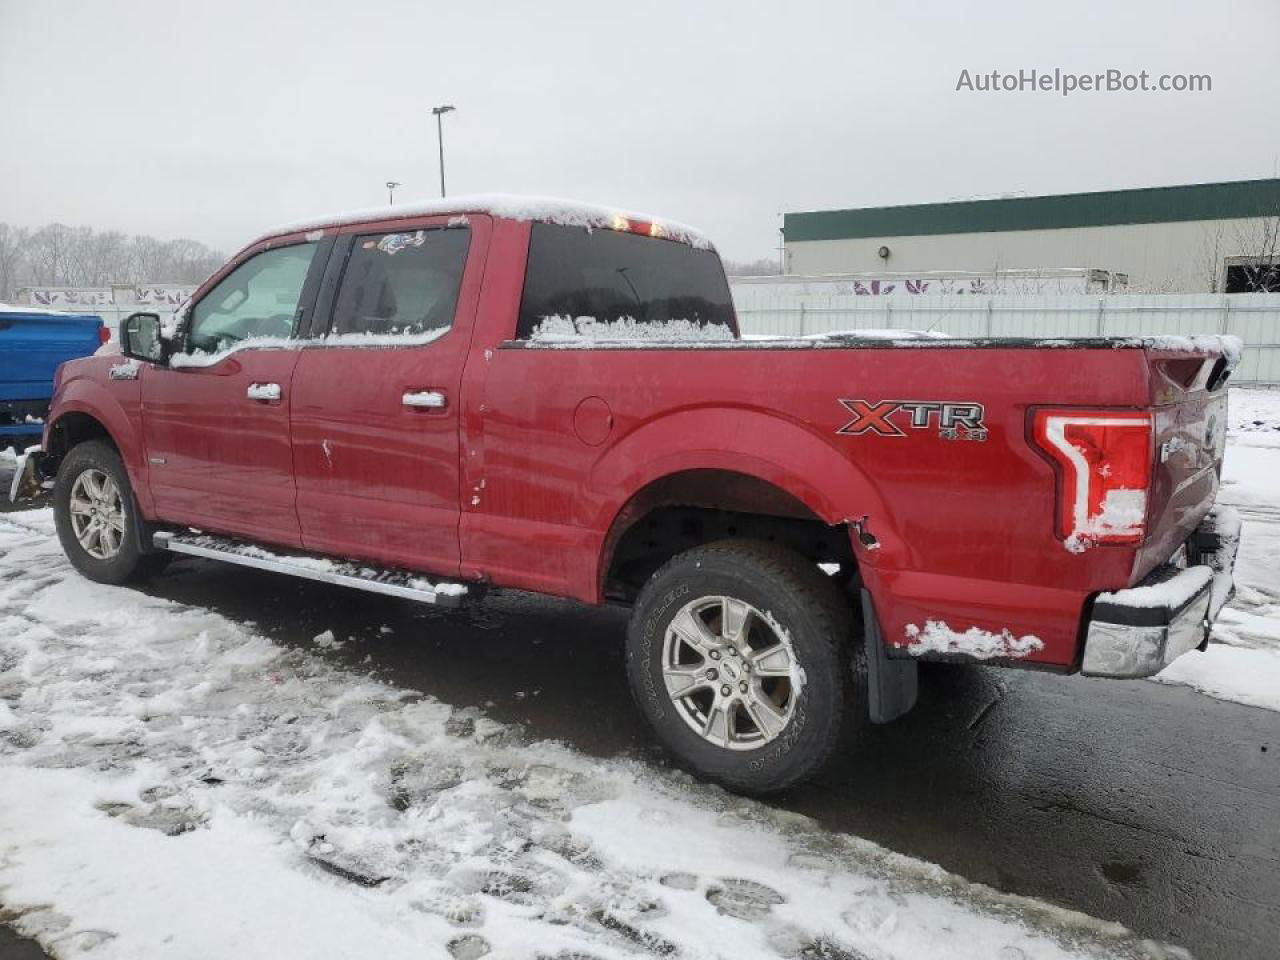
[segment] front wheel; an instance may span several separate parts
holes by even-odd
[[[814,775],[831,757],[854,713],[846,709],[856,679],[862,676],[860,646],[852,643],[852,607],[832,581],[800,555],[771,543],[732,540],[692,549],[672,559],[649,580],[635,604],[628,631],[627,662],[632,691],[640,708],[665,747],[691,772],[744,793],[764,794],[786,789]]]
[[[78,444],[64,458],[59,469],[54,491],[54,519],[61,545],[73,566],[88,579],[101,583],[120,584],[158,571],[167,558],[167,554],[145,554],[141,551],[136,527],[139,521],[127,472],[116,450],[106,442],[95,440]]]

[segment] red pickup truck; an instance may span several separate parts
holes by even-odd
[[[917,660],[975,661],[1111,677],[1147,676],[1203,642],[1230,590],[1239,520],[1214,504],[1224,447],[1227,379],[1239,356],[1238,341],[1220,337],[1053,340],[894,338],[742,339],[716,251],[691,228],[605,209],[497,196],[327,218],[275,231],[246,247],[198,290],[172,330],[153,314],[136,314],[122,325],[122,354],[76,360],[60,368],[39,469],[54,476],[57,529],[69,558],[87,578],[114,584],[155,571],[174,553],[208,557],[423,601],[456,605],[494,586],[631,606],[627,664],[638,708],[679,763],[732,788],[755,793],[786,788],[815,773],[849,732],[902,715],[915,702]]]

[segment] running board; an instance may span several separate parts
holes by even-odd
[[[153,543],[156,548],[187,555],[226,562],[288,575],[446,607],[459,607],[468,591],[467,585],[451,582],[433,582],[418,574],[406,570],[368,565],[353,561],[301,554],[283,554],[246,542],[215,535],[161,531],[154,534]]]

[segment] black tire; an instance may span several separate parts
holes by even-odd
[[[627,663],[631,690],[639,708],[662,743],[680,765],[699,776],[741,793],[761,795],[785,790],[817,774],[847,736],[860,730],[867,722],[865,654],[861,642],[855,639],[854,604],[812,563],[787,548],[761,541],[725,540],[692,549],[672,559],[652,576],[637,599],[628,628]],[[669,694],[664,677],[664,647],[672,621],[682,611],[714,597],[730,597],[755,607],[785,631],[795,657],[803,671],[788,721],[772,739],[757,746],[745,744],[738,750],[712,742],[692,727],[699,719],[689,719],[691,698],[678,702]],[[711,662],[693,660],[700,666],[712,666]]]
[[[92,440],[77,445],[63,458],[58,471],[53,497],[55,526],[64,551],[73,566],[85,577],[99,583],[120,584],[143,578],[158,572],[168,563],[168,553],[144,552],[141,547],[140,521],[127,472],[117,451],[106,441]],[[70,501],[77,479],[89,471],[96,471],[109,477],[119,490],[125,528],[121,537],[118,550],[108,558],[93,557],[78,540],[72,524]]]

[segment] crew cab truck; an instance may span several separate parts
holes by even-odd
[[[647,217],[557,202],[487,196],[324,219],[273,231],[249,245],[197,291],[173,331],[142,313],[124,322],[121,355],[78,360],[60,368],[41,469],[56,476],[54,516],[67,556],[87,578],[115,584],[153,572],[177,552],[442,604],[462,603],[493,586],[631,607],[626,663],[637,707],[678,762],[737,791],[761,793],[790,787],[816,772],[849,734],[911,708],[919,659],[972,661],[1112,677],[1147,676],[1202,643],[1230,588],[1239,521],[1214,505],[1224,448],[1227,381],[1239,343],[1219,337],[1058,340],[861,339],[742,340],[717,253],[695,230]]]
[[[44,310],[38,307],[16,307],[0,304],[0,450],[12,445],[21,451],[27,444],[39,441],[51,399],[55,371],[62,362],[93,354],[110,335],[100,317]]]

